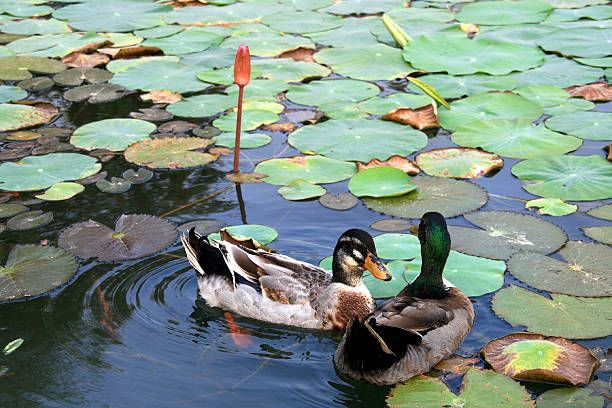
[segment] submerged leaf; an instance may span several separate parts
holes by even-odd
[[[3,352],[4,355],[8,355],[15,351],[16,350],[23,344],[24,340],[23,338],[19,338],[10,342],[4,347]]]

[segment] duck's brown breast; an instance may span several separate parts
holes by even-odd
[[[327,317],[332,329],[339,330],[343,330],[351,319],[355,318],[361,320],[363,319],[372,312],[375,306],[374,300],[371,297],[359,292],[347,291],[338,291],[337,297],[337,301],[334,308],[329,312]]]

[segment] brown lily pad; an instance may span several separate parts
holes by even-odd
[[[17,131],[19,132],[14,132],[6,136],[7,141],[8,140],[15,141],[29,141],[38,139],[41,135],[38,133],[31,131]]]
[[[74,52],[69,54],[62,58],[62,62],[68,66],[72,68],[92,68],[98,66],[107,64],[110,60],[110,56],[97,52],[89,54],[80,52]]]
[[[165,110],[161,109],[151,108],[142,108],[137,112],[130,112],[129,116],[136,119],[139,119],[151,122],[161,122],[169,120],[173,118],[173,115]]]
[[[30,91],[39,92],[47,90],[53,87],[56,83],[50,78],[41,76],[39,77],[31,78],[21,81],[16,85],[23,89]]]
[[[300,47],[293,50],[286,51],[280,54],[277,58],[290,58],[296,61],[315,62],[313,56],[316,51],[315,49],[312,49]]]
[[[157,47],[145,46],[135,45],[137,46],[131,46],[116,48],[102,48],[98,50],[99,52],[107,55],[115,59],[128,59],[137,58],[145,56],[150,56],[163,55],[163,51]]]
[[[262,180],[260,180],[268,175],[261,173],[231,173],[226,175],[226,178],[234,182],[239,183],[262,183]]]
[[[459,356],[453,356],[449,358],[441,361],[433,367],[437,370],[454,374],[463,374],[467,372],[471,367],[480,362],[480,360],[475,358],[466,358]]]
[[[376,167],[393,167],[401,170],[408,174],[412,175],[416,175],[420,172],[420,168],[416,163],[409,159],[405,157],[397,155],[393,155],[388,159],[384,161],[377,159],[373,159],[366,163],[365,164],[360,162],[357,163],[358,167],[358,171]]]
[[[403,219],[398,218],[396,219],[385,219],[379,220],[371,224],[370,227],[375,230],[386,232],[394,232],[403,231],[409,229],[412,225],[409,220]]]
[[[164,139],[144,140],[130,145],[124,152],[125,159],[132,163],[151,168],[168,168],[173,169],[195,167],[210,163],[219,157],[209,153],[195,151],[206,147],[213,143],[213,140],[194,137],[169,137]]]
[[[97,68],[74,68],[58,73],[53,77],[54,81],[61,85],[68,86],[78,86],[85,83],[94,84],[98,84],[103,83],[112,78],[113,74],[106,70]]]
[[[604,149],[607,153],[607,157],[606,155],[608,161],[612,161],[612,144],[611,144],[604,146]]]
[[[356,206],[359,201],[357,197],[347,192],[336,195],[331,193],[326,193],[319,198],[319,203],[325,207],[335,210],[341,211],[348,210]]]
[[[158,128],[158,133],[186,133],[189,131],[198,127],[196,124],[184,121],[173,121],[162,124]]]
[[[9,230],[16,231],[21,231],[38,228],[45,225],[49,224],[53,219],[53,212],[44,212],[40,210],[36,210],[22,213],[11,218],[7,221],[6,225]]]
[[[581,86],[576,86],[570,87],[566,89],[569,94],[573,96],[580,97],[587,100],[592,101],[608,101],[612,99],[612,85],[606,83],[600,82],[598,83],[594,83]]]
[[[261,130],[272,131],[287,133],[290,133],[294,131],[297,127],[294,123],[272,123],[274,124],[269,124],[261,126]]]
[[[170,104],[174,103],[179,102],[182,98],[181,94],[167,90],[155,90],[148,93],[143,94],[139,97],[144,101],[150,101],[154,103],[161,103]]]
[[[483,348],[481,352],[484,358],[496,372],[506,375],[518,380],[576,385],[588,383],[599,364],[598,360],[593,356],[588,348],[561,337],[548,337],[538,334],[518,332],[520,333],[512,333],[490,342]]]
[[[409,125],[420,130],[440,127],[437,118],[435,109],[432,104],[415,109],[405,108],[397,108],[382,116],[381,119]]]
[[[420,153],[415,158],[417,165],[426,173],[432,176],[442,177],[465,178],[477,178],[488,174],[503,167],[504,161],[497,155],[473,148],[440,148]]]

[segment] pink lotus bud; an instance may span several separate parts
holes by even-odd
[[[234,67],[234,83],[241,87],[246,86],[250,81],[250,74],[251,70],[250,65],[250,54],[248,46],[241,44],[238,49],[236,55]]]

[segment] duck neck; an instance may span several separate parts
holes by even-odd
[[[358,265],[350,265],[350,258],[347,258],[344,253],[342,247],[334,251],[332,266],[332,270],[333,274],[332,278],[332,282],[344,284],[353,287],[358,286],[361,282],[363,271]]]
[[[448,293],[443,281],[443,272],[450,250],[450,246],[444,238],[433,236],[421,245],[421,254],[422,264],[419,276],[408,287],[410,296],[437,299],[446,297]]]

